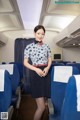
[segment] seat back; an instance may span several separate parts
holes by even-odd
[[[79,74],[80,72],[80,63],[68,63],[65,65],[70,66],[76,66],[79,70]]]
[[[12,88],[11,84],[10,75],[8,71],[0,69],[0,112],[7,112],[9,107],[11,103],[12,95]]]
[[[73,75],[75,76],[71,76],[67,85],[66,90],[65,98],[64,103],[62,107],[61,116],[61,120],[80,120],[80,75]]]
[[[65,66],[64,63],[53,62],[51,65],[51,66],[49,70],[50,74],[51,72],[53,67],[56,66]]]
[[[17,88],[20,82],[20,77],[18,69],[16,64],[6,64],[4,65],[0,65],[0,69],[3,69],[8,71],[10,75],[11,79],[12,87],[12,92],[15,94]]]
[[[78,74],[79,72],[79,71],[76,67],[68,66],[55,66],[52,68],[51,75],[51,98],[54,109],[54,115],[60,115],[63,102],[64,99],[66,86],[69,78],[72,74]]]
[[[8,64],[16,64],[19,71],[20,77],[20,81],[23,77],[23,64],[18,62],[11,62]]]
[[[11,64],[9,65],[13,65],[13,74],[11,74],[11,78],[12,86],[12,92],[15,94],[16,91],[18,86],[19,86],[20,81],[20,77],[18,69],[16,64]]]
[[[2,64],[6,64],[6,62],[2,62]]]

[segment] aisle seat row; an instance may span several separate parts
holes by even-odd
[[[54,114],[50,114],[49,119],[50,120],[80,120],[80,86],[79,88],[80,84],[80,78],[79,69],[77,67],[73,66],[53,66],[51,70],[51,99],[54,110]],[[78,110],[77,108],[78,105]]]
[[[20,77],[21,80],[23,77],[23,63],[17,62],[12,62],[6,63],[8,62],[2,62],[0,65],[4,65],[11,64],[16,64],[19,71]]]
[[[13,111],[13,109],[19,109],[21,99],[21,95],[20,82],[20,77],[18,69],[16,65],[17,64],[2,64],[4,65],[0,65],[0,112],[8,112],[8,109],[11,116],[10,110]]]
[[[8,116],[9,120],[11,115],[12,115],[13,111],[13,106],[11,105],[12,93],[11,81],[9,72],[6,70],[0,69],[0,119],[2,119],[1,111],[2,112],[8,112]]]

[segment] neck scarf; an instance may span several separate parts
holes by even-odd
[[[44,42],[40,41],[34,40],[34,43],[37,44],[37,43],[42,44]]]

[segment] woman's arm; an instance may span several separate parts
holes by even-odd
[[[35,71],[36,68],[30,64],[29,63],[27,58],[25,58],[24,61],[24,66],[30,69],[31,70]]]
[[[44,76],[46,76],[51,66],[52,62],[52,60],[50,56],[48,59],[48,63],[47,67],[45,67],[43,71],[44,73],[43,77]]]
[[[50,56],[48,59],[48,64],[47,69],[49,70],[51,66],[52,62],[52,60]]]
[[[44,73],[41,69],[37,68],[30,64],[29,63],[27,58],[25,58],[24,61],[24,66],[30,69],[31,70],[35,71],[38,75],[42,77]]]

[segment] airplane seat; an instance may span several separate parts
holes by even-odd
[[[19,85],[20,79],[20,77],[18,69],[16,64],[12,64],[13,68],[13,73],[11,75],[12,83],[12,87],[13,89],[12,90],[14,94],[16,90]]]
[[[18,62],[9,62],[9,64],[16,64],[18,68],[20,76],[20,81],[23,77],[23,64]]]
[[[75,75],[71,76],[67,85],[66,90],[64,102],[62,107],[61,116],[61,120],[80,120],[80,73],[79,75]]]
[[[51,66],[64,66],[64,63],[60,63],[56,62],[51,64],[53,65]]]
[[[16,107],[18,109],[20,104],[21,98],[21,89],[19,84],[20,82],[20,77],[18,69],[16,64],[8,64],[4,65],[0,65],[0,69],[4,69],[8,71],[10,75],[12,87],[12,106],[13,104],[15,108]]]
[[[50,115],[50,119],[51,118],[54,120],[59,120],[60,118],[61,110],[64,99],[66,86],[69,78],[71,76],[74,74],[78,74],[79,72],[79,71],[76,67],[68,66],[55,66],[52,68],[51,75],[51,99],[53,106],[54,110],[54,114]]]
[[[53,67],[56,66],[64,66],[64,63],[53,62],[51,65],[49,72],[51,73]]]
[[[79,74],[80,72],[80,63],[68,63],[65,65],[70,66],[76,66],[79,70]]]
[[[6,62],[2,62],[2,64],[6,64]]]
[[[11,106],[12,94],[12,88],[10,76],[9,72],[6,70],[0,69],[0,112],[8,112],[8,116],[9,120],[10,120],[13,113],[13,106]],[[1,116],[0,115],[0,117],[1,117]]]
[[[11,74],[12,90],[12,97],[13,95],[12,100],[12,105],[13,105],[18,109],[20,105],[21,98],[21,94],[20,81],[20,77],[18,69],[16,64],[10,64],[13,65],[13,74]]]
[[[72,63],[69,61],[62,61],[62,62],[65,66],[67,63]]]

